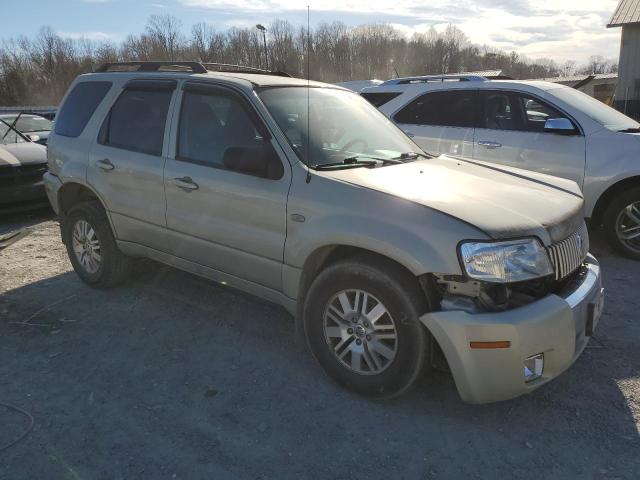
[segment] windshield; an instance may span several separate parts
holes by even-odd
[[[398,158],[402,153],[422,151],[412,142],[391,122],[374,107],[357,94],[332,88],[282,87],[273,87],[259,91],[260,97],[300,158],[312,167],[338,162],[354,157],[388,159]],[[310,156],[307,160],[307,147]]]
[[[16,127],[20,131],[26,133],[42,131],[50,131],[52,128],[52,122],[44,117],[35,116],[29,117],[21,116],[18,120]],[[10,123],[14,121],[14,119],[6,120]]]
[[[10,128],[9,124],[0,119],[0,144],[8,145],[18,143],[23,143],[27,141],[25,138],[14,129]]]
[[[640,128],[640,124],[632,119],[592,97],[584,93],[572,88],[555,88],[547,92],[579,110],[604,127],[610,130],[617,131]]]

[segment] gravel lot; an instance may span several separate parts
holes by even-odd
[[[471,406],[460,401],[451,377],[443,372],[422,380],[415,391],[393,402],[373,402],[346,392],[329,381],[294,338],[292,319],[283,309],[238,292],[151,262],[140,262],[129,284],[110,291],[96,291],[82,284],[72,270],[59,238],[58,224],[48,213],[4,219],[0,226],[0,234],[22,225],[33,225],[34,233],[0,253],[0,402],[13,404],[33,414],[36,426],[24,440],[0,453],[0,479],[238,478],[245,479],[328,478],[539,478],[640,479],[640,264],[613,256],[596,238],[592,249],[602,261],[607,291],[605,311],[593,341],[578,362],[561,377],[531,395],[493,405]],[[0,446],[13,441],[29,424],[19,413],[0,407]]]

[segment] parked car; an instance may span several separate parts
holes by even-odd
[[[424,151],[460,156],[475,160],[531,170],[573,180],[582,188],[585,198],[585,214],[593,226],[603,226],[609,242],[619,253],[640,260],[640,124],[601,102],[577,90],[557,84],[539,81],[491,81],[477,76],[426,76],[394,79],[377,86],[364,89],[362,94],[405,131]]]
[[[46,146],[48,137],[53,125],[52,121],[42,116],[33,114],[17,113],[5,114],[0,114],[0,119],[9,124],[15,126],[15,128],[30,138],[33,142]]]
[[[148,257],[279,303],[293,314],[315,358],[332,378],[357,392],[379,397],[397,396],[407,390],[434,359],[443,354],[464,401],[489,403],[532,391],[565,371],[583,351],[598,321],[603,303],[600,267],[589,251],[582,196],[575,182],[516,169],[500,171],[476,162],[428,155],[359,95],[338,87],[238,67],[231,73],[207,71],[233,67],[195,63],[144,62],[104,65],[95,73],[78,76],[65,96],[47,147],[50,170],[45,176],[48,197],[61,218],[62,238],[75,271],[84,282],[97,287],[113,286],[125,280],[133,257]]]
[[[2,120],[0,120],[0,212],[5,212],[9,210],[28,208],[48,204],[43,182],[43,175],[47,168],[46,148],[34,142]]]

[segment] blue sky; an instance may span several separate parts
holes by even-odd
[[[141,33],[150,14],[170,14],[180,18],[187,33],[192,24],[204,21],[219,29],[235,26],[251,26],[258,22],[268,24],[273,18],[284,18],[295,24],[306,24],[306,4],[311,4],[311,23],[339,20],[351,26],[373,22],[391,23],[406,34],[427,30],[431,26],[442,30],[449,22],[458,25],[474,43],[485,44],[507,50],[515,49],[531,58],[549,57],[561,63],[567,60],[586,61],[593,53],[614,59],[618,55],[620,30],[604,28],[617,4],[617,0],[476,0],[328,0],[322,1],[258,0],[40,0],[18,1],[14,0],[3,0],[0,40],[23,35],[32,36],[43,25],[49,25],[62,36],[77,38],[82,36],[92,39],[119,42],[131,33]]]

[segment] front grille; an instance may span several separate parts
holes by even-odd
[[[555,280],[562,280],[572,273],[582,265],[589,251],[589,239],[586,224],[583,222],[581,227],[573,234],[564,240],[550,246],[547,249],[554,270]]]
[[[28,165],[7,165],[0,167],[0,186],[15,186],[27,184],[32,184],[42,180],[42,176],[47,170],[47,163],[42,164]]]

